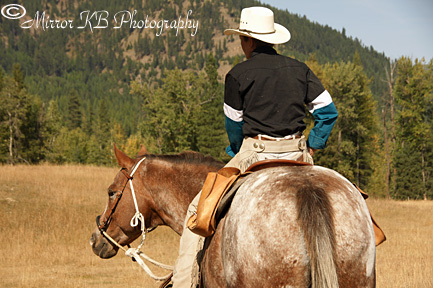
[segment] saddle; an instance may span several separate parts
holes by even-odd
[[[188,219],[187,226],[193,232],[201,236],[206,237],[212,236],[220,219],[224,216],[227,211],[236,192],[245,180],[246,176],[257,171],[268,168],[282,166],[312,166],[311,164],[299,161],[280,159],[275,160],[267,160],[259,161],[253,164],[243,173],[237,168],[231,167],[225,167],[216,172],[209,173],[205,181],[201,194],[197,208],[197,213],[193,215]]]

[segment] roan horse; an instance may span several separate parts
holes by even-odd
[[[363,198],[350,182],[335,171],[318,166],[301,166],[297,167],[280,167],[265,169],[249,175],[234,197],[231,208],[219,224],[207,250],[202,266],[205,287],[375,287],[375,237],[369,211]],[[132,179],[139,209],[144,216],[146,229],[152,229],[160,225],[167,225],[181,235],[188,204],[201,189],[208,172],[219,170],[223,164],[195,152],[185,152],[178,155],[147,155]],[[141,235],[140,227],[131,227],[130,220],[135,212],[133,201],[127,181],[127,176],[131,169],[142,157],[132,159],[115,147],[115,153],[118,163],[122,168],[108,189],[109,202],[99,220],[106,225],[106,233],[121,245],[128,245]],[[111,258],[119,250],[96,229],[90,239],[94,253],[102,258]],[[140,151],[139,155],[145,155],[146,151]],[[121,200],[115,200],[123,193]]]

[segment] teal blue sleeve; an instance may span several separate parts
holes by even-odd
[[[244,137],[242,130],[243,125],[244,121],[237,122],[232,120],[226,116],[225,119],[225,126],[227,134],[229,139],[230,145],[226,148],[226,152],[229,156],[234,157],[239,151],[243,141]]]
[[[318,109],[313,112],[313,116],[315,120],[315,124],[310,133],[307,142],[307,146],[314,149],[323,149],[326,147],[326,143],[329,137],[338,116],[338,113],[334,103],[330,103],[330,104],[324,107]]]

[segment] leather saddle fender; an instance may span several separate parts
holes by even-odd
[[[192,215],[188,220],[187,227],[193,232],[204,237],[209,237],[215,232],[216,226],[216,222],[215,215],[220,202],[224,194],[241,175],[241,173],[239,169],[232,167],[225,167],[216,172],[209,173],[206,179],[202,190],[197,208],[197,213]]]

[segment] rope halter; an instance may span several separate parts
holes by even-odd
[[[139,245],[135,248],[131,248],[127,249],[122,246],[110,236],[106,233],[106,229],[107,229],[110,222],[107,220],[102,226],[99,221],[100,217],[99,215],[96,219],[97,225],[102,235],[111,242],[119,248],[124,251],[126,255],[130,257],[138,263],[147,274],[155,280],[160,281],[166,280],[170,277],[172,273],[162,277],[156,276],[144,262],[141,258],[146,260],[154,265],[167,270],[173,271],[173,266],[163,264],[151,258],[145,254],[140,250],[144,243],[146,237],[146,233],[153,229],[146,229],[144,217],[139,210],[136,198],[135,192],[132,181],[133,177],[139,166],[147,157],[143,157],[133,168],[131,173],[129,175],[125,172],[123,172],[127,178],[127,182],[129,182],[134,204],[136,211],[130,222],[131,227],[137,227],[140,222],[141,224],[141,240]],[[120,200],[121,194],[115,204],[115,205],[107,219],[110,219],[119,200]]]

